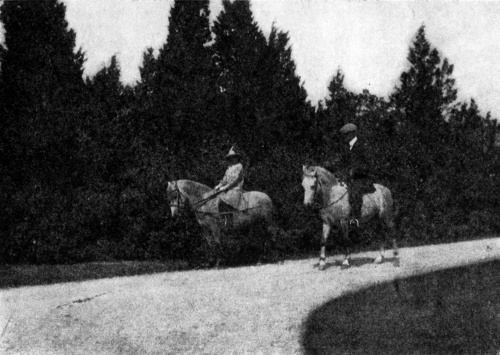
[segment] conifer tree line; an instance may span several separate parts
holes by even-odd
[[[245,189],[267,192],[279,208],[279,224],[285,233],[281,242],[289,256],[317,249],[321,226],[316,214],[302,207],[301,167],[306,160],[330,167],[339,151],[339,128],[349,121],[357,124],[364,139],[369,140],[377,180],[391,189],[397,202],[400,239],[409,245],[459,240],[500,231],[500,153],[497,122],[490,114],[482,115],[475,101],[458,102],[452,66],[427,39],[424,25],[417,31],[408,51],[408,66],[387,99],[364,91],[356,94],[345,87],[343,71],[335,72],[328,87],[329,97],[317,107],[312,106],[295,67],[289,35],[274,26],[266,37],[254,19],[249,0],[223,1],[223,9],[211,26],[209,0],[191,1],[175,0],[169,15],[168,37],[157,53],[150,47],[144,53],[138,83],[125,87],[120,80],[120,64],[115,56],[93,77],[84,78],[85,53],[76,47],[75,35],[65,18],[65,5],[57,0],[38,1],[4,1],[0,7],[0,18],[5,30],[5,40],[0,49],[0,157],[0,260],[4,263],[59,263],[110,260],[190,260],[204,256],[206,248],[198,226],[189,219],[172,220],[165,192],[168,180],[191,179],[214,187],[224,172],[223,158],[234,142],[248,154],[250,164]]]

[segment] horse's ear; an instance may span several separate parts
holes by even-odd
[[[316,168],[312,166],[303,165],[303,171],[304,175],[314,175],[316,172]]]

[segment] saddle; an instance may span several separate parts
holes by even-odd
[[[218,205],[218,209],[219,213],[226,213],[237,212],[238,210],[236,208],[220,199]]]
[[[220,199],[218,203],[218,211],[220,215],[220,217],[223,222],[224,226],[228,228],[232,228],[234,223],[235,214],[237,214],[245,211],[247,204],[245,200],[242,198],[239,203],[240,209],[238,209]],[[241,209],[242,205],[246,206],[245,207],[245,208]]]
[[[371,179],[360,179],[358,180],[352,180],[348,183],[347,184],[344,182],[348,189],[348,191],[352,191],[358,194],[362,195],[374,193],[376,189],[374,185],[375,182]]]
[[[359,188],[361,192],[363,195],[366,194],[374,193],[376,190],[374,183],[371,179],[366,179],[361,182]]]
[[[248,207],[248,201],[244,197],[242,193],[238,195],[235,194],[223,196],[219,199],[218,205],[218,209],[219,213],[238,212],[245,211]]]
[[[348,183],[344,180],[339,180],[339,182],[341,186],[345,186],[348,190],[348,191],[352,191],[354,189],[362,195],[374,193],[376,190],[375,185],[374,187],[375,182],[373,180],[369,179],[362,179],[364,180],[359,180],[354,183],[352,181]]]

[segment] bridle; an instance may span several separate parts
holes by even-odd
[[[320,188],[321,183],[319,178],[317,174],[317,172],[315,172],[313,176],[315,179],[313,194],[313,204],[316,208],[320,209],[324,209],[329,207],[337,203],[344,198],[348,191],[344,192],[344,194],[334,201],[322,207],[321,207],[319,203],[316,202],[318,189]]]
[[[315,182],[313,186],[314,187],[313,194],[313,206],[316,208],[320,209],[321,207],[319,202],[317,202],[317,200],[318,190],[322,187],[320,186],[321,184],[320,180],[318,177],[317,173],[315,172],[314,176]]]
[[[174,188],[170,193],[171,197],[174,193],[176,198],[172,198],[169,196],[170,207],[174,207],[179,208],[182,206],[183,201],[187,200],[186,199],[186,198],[179,189],[177,183],[177,181],[173,181],[172,183],[174,187]]]
[[[168,198],[170,203],[170,207],[175,207],[180,209],[185,205],[185,201],[188,199],[180,190],[178,186],[177,181],[172,181],[173,189],[170,193]],[[195,213],[202,213],[206,214],[206,212],[200,212],[199,209],[201,207],[207,202],[215,197],[218,194],[214,194],[210,196],[193,203],[192,207]],[[175,193],[175,199],[170,197]]]

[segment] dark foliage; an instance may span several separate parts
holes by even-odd
[[[397,201],[400,236],[409,244],[457,240],[500,231],[498,219],[500,194],[498,128],[491,116],[482,116],[475,102],[457,103],[451,65],[427,42],[423,26],[418,32],[408,55],[409,65],[388,101],[366,91],[356,94],[344,88],[344,76],[339,69],[329,85],[330,97],[314,111],[296,72],[288,35],[274,27],[267,39],[253,19],[250,1],[223,1],[223,9],[210,29],[208,1],[175,1],[170,14],[168,39],[157,55],[150,48],[144,53],[139,84],[125,88],[120,81],[120,67],[115,57],[92,78],[82,79],[84,54],[75,49],[75,35],[66,22],[64,4],[53,1],[6,1],[0,7],[0,16],[5,28],[5,46],[0,48],[1,73],[0,80],[1,167],[0,184],[0,257],[3,263],[63,263],[122,260],[176,260],[195,268],[209,261],[209,251],[200,227],[189,212],[179,219],[172,219],[165,191],[169,180],[191,179],[214,187],[225,172],[223,158],[234,142],[246,151],[250,160],[244,188],[268,193],[277,207],[276,219],[281,229],[267,249],[260,243],[268,237],[256,229],[225,237],[224,247],[227,265],[277,260],[276,254],[294,257],[317,251],[322,227],[316,212],[302,208],[302,164],[309,158],[334,170],[339,139],[338,130],[344,123],[353,122],[360,126],[361,137],[370,143],[375,177],[392,190]]]

